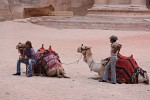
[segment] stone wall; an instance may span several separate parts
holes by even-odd
[[[94,3],[94,0],[0,0],[0,21],[4,20],[8,20],[20,18],[23,18],[23,8],[28,7],[39,7],[46,6],[50,4],[52,4],[54,6],[56,11],[73,11],[74,15],[77,16],[83,16],[87,14],[88,13],[87,10],[88,9],[92,7]],[[119,0],[119,4],[120,3],[128,4],[130,0]],[[109,3],[111,2],[115,4],[118,4],[118,0],[108,0],[110,1]],[[150,7],[150,0],[147,0],[147,7]]]
[[[87,9],[91,8],[93,6],[94,2],[94,0],[71,0],[71,6],[72,10],[74,13],[74,15],[84,16],[85,15],[88,13]]]
[[[112,4],[116,5],[121,4],[130,4],[131,2],[131,0],[108,0],[108,4]]]
[[[10,3],[13,14],[13,19],[22,18],[23,18],[23,8],[34,7],[41,7],[46,6],[50,4],[52,4],[54,7],[56,11],[62,11],[71,10],[71,0],[9,0],[10,2],[8,3]],[[17,2],[14,2],[15,1]]]
[[[0,0],[0,21],[2,21],[7,19],[11,19],[12,18],[11,14],[11,10],[8,8],[10,8],[9,4],[7,0]]]
[[[146,3],[147,8],[148,7],[149,10],[150,8],[150,0],[147,0]]]
[[[52,4],[54,7],[56,11],[73,11],[74,15],[78,16],[82,16],[87,14],[87,9],[92,7],[93,3],[94,0],[0,0],[0,20],[7,20],[14,19],[23,18],[23,8],[32,7],[41,7],[46,6],[50,4]]]

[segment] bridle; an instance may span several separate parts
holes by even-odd
[[[82,46],[84,45],[81,45],[81,52],[85,51],[84,55],[83,53],[82,53],[85,59],[87,51],[91,49],[89,48],[87,48],[83,49]],[[91,66],[94,61],[92,60],[89,66],[90,69],[92,70]],[[86,62],[87,62],[87,61],[86,60]]]
[[[82,43],[81,48],[81,53],[85,56],[86,56],[87,49],[88,50],[91,48],[83,48],[82,49],[83,45]],[[85,51],[85,54],[82,53],[84,51]]]

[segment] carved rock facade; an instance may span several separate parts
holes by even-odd
[[[93,4],[93,1],[95,0],[0,0],[0,21],[5,20],[9,20],[14,19],[23,18],[23,8],[32,7],[39,7],[46,6],[50,4],[52,4],[55,8],[56,11],[73,11],[74,13],[74,15],[85,15],[87,14],[87,10],[85,9],[91,8]]]

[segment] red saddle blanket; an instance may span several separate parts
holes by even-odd
[[[135,79],[134,74],[139,66],[138,65],[136,61],[135,60],[132,55],[129,57],[124,56],[120,54],[116,55],[118,56],[118,60],[116,64],[116,71],[117,77],[116,75],[117,79],[117,82],[122,83],[133,83]]]
[[[57,56],[56,57],[53,53],[49,53],[45,55],[43,59],[46,63],[47,66],[51,69],[56,66],[61,67],[61,64],[58,59]]]

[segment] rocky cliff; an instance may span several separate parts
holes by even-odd
[[[2,21],[8,19],[12,19],[11,11],[9,3],[7,0],[0,0],[0,21]]]
[[[23,8],[32,7],[39,7],[46,6],[50,4],[52,4],[54,7],[56,11],[73,11],[74,13],[74,15],[85,15],[87,14],[87,10],[85,10],[91,7],[92,7],[93,3],[94,0],[0,0],[0,21],[6,20],[10,20],[14,19],[23,18]]]

